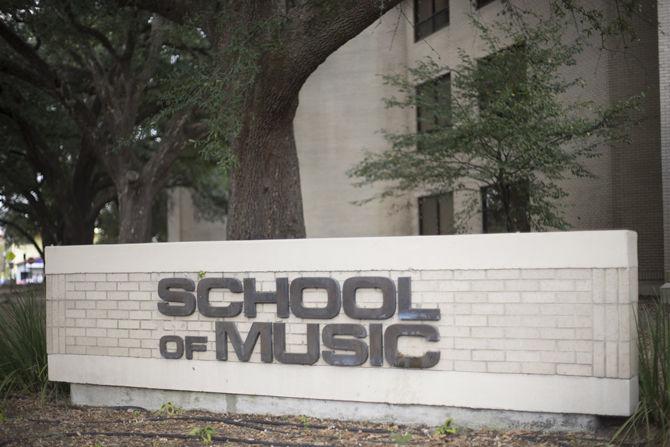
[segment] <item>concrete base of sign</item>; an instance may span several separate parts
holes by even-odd
[[[151,410],[159,409],[162,404],[169,401],[182,408],[231,413],[285,415],[309,415],[313,417],[343,420],[360,420],[406,424],[440,425],[449,417],[459,426],[473,428],[483,427],[497,429],[517,428],[522,429],[538,429],[550,431],[584,431],[596,429],[599,424],[599,417],[592,415],[545,413],[496,410],[480,410],[465,408],[418,405],[400,405],[293,398],[162,390],[96,385],[71,384],[71,400],[74,405],[105,406],[136,406]]]

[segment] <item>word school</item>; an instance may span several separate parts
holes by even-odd
[[[187,278],[164,278],[158,282],[158,311],[165,315],[176,317],[192,315],[197,310],[202,316],[222,319],[238,317],[242,313],[248,319],[256,318],[256,305],[261,304],[275,304],[277,318],[289,318],[290,314],[302,319],[333,319],[343,310],[346,315],[357,320],[387,320],[397,314],[400,321],[440,321],[440,309],[412,309],[411,277],[400,277],[396,282],[386,277],[361,276],[346,278],[341,287],[337,280],[327,277],[299,277],[289,282],[288,278],[277,278],[275,292],[258,292],[255,278],[204,278],[197,283]],[[384,329],[381,323],[370,323],[367,328],[361,324],[326,324],[320,332],[320,324],[306,323],[306,353],[286,352],[286,323],[253,322],[246,338],[242,339],[235,322],[218,320],[215,324],[216,359],[223,361],[228,360],[228,341],[232,346],[238,359],[247,363],[259,339],[261,362],[272,363],[274,358],[280,363],[310,365],[316,363],[321,355],[327,364],[339,366],[359,366],[368,361],[371,366],[383,366],[384,360],[393,367],[423,369],[435,366],[440,360],[440,351],[428,351],[420,356],[407,356],[398,351],[399,337],[418,337],[430,342],[439,342],[439,330],[432,325],[403,323],[389,325]],[[168,359],[193,359],[193,352],[206,352],[208,339],[204,336],[189,336],[165,335],[159,341],[161,357]],[[373,308],[357,306],[356,294],[359,289],[374,289],[381,292],[381,306]],[[211,305],[209,296],[212,289],[221,289],[242,295],[242,300],[220,305]],[[307,289],[320,289],[326,292],[326,304],[322,307],[304,307],[303,292]],[[320,351],[320,337],[327,350]]]

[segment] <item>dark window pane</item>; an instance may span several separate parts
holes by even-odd
[[[429,35],[432,34],[433,30],[432,20],[428,19],[427,21],[419,24],[416,29],[417,37],[417,39],[420,39]]]
[[[528,215],[529,197],[528,182],[524,181],[520,181],[505,187],[505,192],[509,199],[509,212],[506,214],[504,203],[500,189],[489,186],[481,189],[482,203],[483,233],[517,232],[515,231],[526,232],[530,231],[530,223]]]
[[[449,25],[449,0],[415,0],[414,10],[415,36],[416,41],[431,34],[443,27]]]
[[[416,22],[419,23],[424,21],[429,18],[433,15],[433,0],[416,0]]]
[[[439,196],[438,200],[439,208],[439,234],[455,234],[454,218],[454,214],[453,191]]]
[[[486,233],[501,233],[506,232],[506,225],[504,213],[499,195],[495,189],[491,187],[482,188],[482,202],[483,232]]]
[[[478,9],[486,5],[491,3],[496,0],[476,0],[476,5],[477,9]]]
[[[424,132],[431,132],[443,128],[451,126],[450,106],[451,104],[451,88],[450,75],[447,74],[434,80],[423,83],[416,88],[417,111],[417,131],[421,133]],[[421,146],[417,149],[421,150]]]
[[[428,196],[419,198],[419,231],[421,235],[429,235],[454,234],[454,221],[453,192],[444,194]]]
[[[435,13],[440,13],[440,12],[448,9],[449,5],[449,0],[435,0]]]
[[[419,211],[420,233],[422,235],[435,235],[439,234],[439,229],[438,222],[439,218],[438,211],[438,202],[435,197],[423,197],[419,199]]]
[[[435,92],[435,99],[437,104],[439,104],[439,112],[435,118],[435,125],[441,127],[450,127],[452,122],[451,117],[451,88],[450,75],[448,74],[436,79]]]
[[[436,14],[433,19],[434,19],[434,29],[437,30],[442,28],[448,25],[449,23],[449,10],[447,9]]]

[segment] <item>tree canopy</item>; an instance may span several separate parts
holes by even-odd
[[[182,26],[134,7],[120,7],[113,1],[79,2],[64,0],[31,1],[17,0],[0,7],[0,85],[3,89],[0,108],[9,133],[5,134],[8,160],[7,169],[19,177],[15,183],[8,172],[2,186],[13,190],[2,195],[6,209],[32,213],[47,235],[44,243],[91,243],[95,218],[104,205],[113,200],[119,204],[119,240],[123,242],[150,241],[151,209],[154,197],[175,178],[170,174],[178,159],[194,159],[193,141],[204,135],[205,127],[195,107],[175,111],[165,107],[166,92],[208,55],[208,43],[196,29]],[[187,181],[194,184],[209,176],[205,173]],[[51,217],[40,216],[39,207],[50,209]],[[61,226],[60,234],[50,235],[50,226]],[[206,163],[197,161],[199,168],[207,170]],[[183,174],[176,183],[185,183]],[[31,202],[40,202],[41,206],[31,206]]]

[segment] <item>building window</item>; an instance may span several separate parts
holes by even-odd
[[[477,9],[481,8],[489,4],[494,2],[496,0],[475,0],[476,8]]]
[[[448,25],[449,23],[449,0],[415,0],[414,6],[415,24],[415,42]]]
[[[454,215],[453,192],[448,193],[421,197],[419,199],[419,233],[422,235],[434,235],[455,234],[454,223]]]
[[[451,100],[451,88],[450,75],[446,74],[436,79],[423,83],[416,87],[416,103],[417,133],[432,132],[441,129],[451,127],[451,112],[450,108]],[[417,150],[422,150],[421,140],[419,140]]]
[[[500,190],[491,186],[481,188],[481,194],[483,225],[483,233],[490,233],[519,232],[526,232],[530,231],[530,221],[528,213],[529,205],[529,191],[528,182],[522,181],[507,186],[504,192],[508,198],[507,203],[507,210]]]

